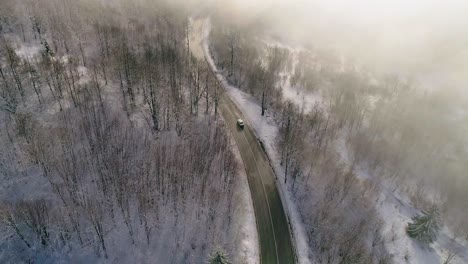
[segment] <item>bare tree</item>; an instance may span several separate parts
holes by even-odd
[[[443,264],[447,264],[451,263],[451,261],[455,258],[456,254],[457,254],[455,250],[450,250],[447,254],[447,255],[443,263]]]

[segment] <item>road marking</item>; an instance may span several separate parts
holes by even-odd
[[[274,241],[275,247],[275,251],[277,262],[279,264],[278,250],[277,245],[275,232],[275,228],[272,219],[271,211],[267,195],[262,177],[259,169],[258,166],[257,160],[250,145],[248,140],[242,130],[241,133],[243,136],[253,157],[255,162],[255,166],[259,175],[263,190],[268,209],[268,212],[270,217],[270,221],[272,228]],[[226,106],[228,111],[234,118],[235,121],[236,117],[232,112],[226,102]]]

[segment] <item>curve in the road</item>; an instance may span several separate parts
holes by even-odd
[[[296,257],[289,227],[282,201],[276,185],[274,172],[270,165],[269,161],[254,133],[245,117],[233,101],[228,97],[226,93],[222,93],[219,103],[219,109],[230,131],[234,138],[242,157],[247,176],[248,182],[253,204],[259,241],[260,257],[261,263],[283,264],[296,263]],[[206,19],[198,19],[193,22],[193,30],[191,31],[190,48],[193,55],[202,60],[206,60],[210,70],[216,80],[219,87],[225,90],[222,80],[222,76],[217,76],[215,67],[209,52],[207,45],[208,34],[209,30],[205,31]],[[247,125],[243,130],[238,127],[236,122],[238,118],[245,119]]]
[[[268,159],[263,151],[259,142],[253,131],[249,126],[249,123],[237,106],[224,92],[219,103],[220,111],[228,126],[237,144],[243,160],[247,176],[253,202],[259,238],[260,254],[261,263],[268,263],[287,264],[296,262],[296,257],[291,238],[289,226],[286,215],[275,180],[275,176]],[[217,69],[213,69],[208,57],[210,53],[202,47],[205,58],[218,85],[224,89],[226,89],[215,73]],[[238,127],[236,122],[239,117],[247,122],[243,130]]]

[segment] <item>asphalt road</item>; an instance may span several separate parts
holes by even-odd
[[[233,101],[224,93],[220,101],[220,110],[239,148],[244,164],[252,197],[254,208],[259,239],[261,263],[295,263],[295,257],[287,220],[283,206],[275,183],[274,174],[268,160],[252,130],[249,123]],[[245,127],[241,129],[236,122],[239,117],[245,121]]]
[[[275,181],[275,175],[271,167],[268,159],[254,133],[248,121],[236,105],[229,97],[226,93],[222,93],[219,103],[219,109],[229,128],[234,138],[242,157],[247,176],[253,203],[259,240],[260,257],[261,263],[270,264],[284,264],[295,263],[295,254],[289,231],[290,232],[285,212],[283,206]],[[206,20],[202,19],[193,21],[190,39],[192,54],[200,59],[207,59],[210,55],[203,47],[203,42],[208,40],[204,38]],[[245,125],[244,129],[239,128],[236,123],[238,118],[244,119]],[[211,69],[211,71],[221,87],[225,89],[215,74],[216,69]]]

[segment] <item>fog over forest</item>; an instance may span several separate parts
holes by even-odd
[[[460,88],[468,84],[466,73],[468,69],[468,35],[466,31],[468,20],[466,13],[468,9],[468,2],[460,0],[439,1],[435,0],[396,1],[376,0],[359,0],[355,1],[333,0],[329,1],[311,0],[261,0],[257,1],[242,0],[218,1],[220,6],[233,6],[226,9],[226,15],[240,23],[254,23],[264,19],[272,33],[293,45],[311,45],[317,48],[332,49],[348,58],[364,64],[369,68],[406,75],[418,75],[425,86],[446,86],[441,88],[446,89],[452,86]]]
[[[0,263],[169,263],[252,264],[263,263],[392,264],[468,264],[468,1],[464,0],[35,0],[0,0]]]

